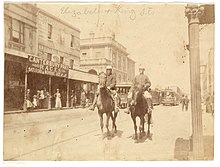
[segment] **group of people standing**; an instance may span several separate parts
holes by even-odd
[[[49,92],[46,91],[46,89],[42,90],[37,90],[36,94],[31,97],[31,90],[29,89],[27,89],[26,100],[26,104],[25,104],[27,109],[29,110],[32,109],[39,109],[48,108],[48,102],[50,97]]]
[[[26,98],[26,103],[24,103],[24,104],[27,109],[27,110],[38,109],[48,109],[49,107],[49,100],[51,99],[52,102],[54,107],[57,109],[61,109],[64,106],[62,102],[66,102],[65,99],[62,99],[62,95],[63,96],[59,89],[56,89],[56,93],[52,96],[47,92],[45,88],[42,90],[37,90],[36,94],[33,95],[33,94],[30,89],[27,89]],[[76,106],[77,99],[76,94],[74,90],[71,90],[70,99],[70,107],[73,108]],[[81,93],[81,97],[84,94],[86,93]],[[82,92],[84,92],[83,90]]]

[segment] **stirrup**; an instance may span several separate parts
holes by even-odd
[[[94,111],[95,107],[96,106],[92,105],[89,107],[89,111],[90,110]]]

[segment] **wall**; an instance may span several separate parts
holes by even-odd
[[[80,66],[80,38],[79,40],[80,35],[80,31],[77,29],[68,25],[62,21],[55,17],[41,10],[40,10],[38,14],[38,34],[39,50],[38,55],[43,57],[45,58],[47,57],[47,53],[51,53],[52,55],[52,59],[54,59],[54,61],[59,61],[60,57],[64,57],[64,64],[69,65],[70,65],[70,59],[74,60],[74,67],[77,67],[76,68]],[[48,39],[48,24],[52,25],[52,34],[51,39]],[[75,36],[74,37],[74,42],[72,48],[71,45],[71,35]]]

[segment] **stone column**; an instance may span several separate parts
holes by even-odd
[[[191,95],[191,99],[192,121],[192,131],[193,153],[193,159],[196,160],[200,160],[204,158],[203,134],[202,118],[201,101],[201,96],[200,75],[200,69],[199,38],[199,18],[203,13],[204,9],[195,4],[191,4],[186,6],[186,8],[185,13],[188,19],[188,28],[189,38],[190,66],[190,77]]]

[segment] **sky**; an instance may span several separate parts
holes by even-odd
[[[185,16],[185,4],[101,4],[103,5],[95,4],[87,4],[53,3],[43,4],[36,4],[41,8],[67,22],[80,30],[80,38],[88,38],[91,31],[96,33],[94,37],[109,36],[114,32],[116,36],[115,39],[124,46],[126,47],[130,58],[136,61],[136,75],[138,72],[138,68],[140,64],[146,67],[146,72],[152,83],[152,87],[164,88],[168,86],[179,86],[184,92],[189,93],[190,87],[189,53],[183,46],[188,43],[188,31],[187,33],[188,25],[187,19]],[[210,38],[207,34],[208,28],[204,26],[203,34],[205,43],[207,38],[212,41],[214,37]],[[206,45],[205,45],[207,50],[211,47]]]

